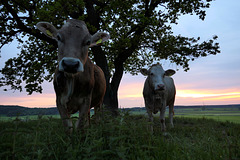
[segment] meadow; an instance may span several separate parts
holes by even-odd
[[[120,116],[113,118],[107,114],[103,116],[102,121],[96,125],[92,120],[90,126],[81,131],[74,131],[72,135],[66,135],[60,119],[52,116],[35,116],[35,120],[30,118],[26,121],[20,120],[19,117],[9,120],[0,120],[0,159],[23,159],[27,160],[34,159],[62,159],[75,160],[79,159],[96,160],[109,160],[127,160],[132,159],[149,160],[153,159],[174,160],[185,160],[228,159],[240,160],[240,124],[227,121],[225,122],[217,121],[203,117],[191,118],[176,114],[174,120],[175,128],[170,128],[167,121],[167,132],[162,133],[158,117],[154,117],[154,131],[152,134],[148,129],[149,123],[145,114],[133,114],[127,111],[121,111]]]
[[[238,108],[219,108],[215,107],[217,108],[208,108],[203,110],[199,108],[200,109],[184,109],[182,110],[180,109],[175,112],[177,112],[176,115],[178,117],[202,118],[213,119],[217,121],[226,122],[226,121],[229,122],[239,123],[240,125],[240,109]]]
[[[232,107],[234,108],[229,107],[225,106],[227,107],[215,107],[202,109],[202,107],[190,108],[192,107],[187,108],[183,108],[179,107],[180,108],[175,108],[175,117],[200,118],[213,119],[217,121],[224,122],[228,122],[239,123],[240,125],[240,107]],[[146,115],[147,117],[146,110],[144,109],[140,109],[138,110],[131,111],[130,110],[131,114],[138,115]],[[166,116],[168,116],[168,108],[166,111]],[[160,115],[158,114],[154,115],[157,117]]]

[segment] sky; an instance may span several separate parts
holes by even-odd
[[[212,2],[210,7],[206,13],[207,15],[204,21],[200,20],[196,15],[185,15],[180,17],[177,25],[173,25],[173,31],[175,35],[181,34],[182,36],[193,37],[198,37],[200,36],[203,41],[211,39],[215,35],[217,34],[221,52],[220,54],[208,56],[203,58],[199,58],[192,62],[190,62],[190,69],[187,73],[180,67],[173,64],[166,60],[160,62],[165,70],[170,69],[179,70],[172,77],[174,80],[177,91],[175,105],[213,105],[236,104],[240,104],[240,14],[239,10],[240,6],[240,1],[236,0],[217,0]],[[55,95],[52,83],[44,82],[43,87],[43,94],[35,93],[28,96],[26,92],[12,91],[3,91],[3,88],[0,88],[0,105],[18,105],[28,107],[55,107]],[[122,79],[118,93],[119,99],[119,107],[123,108],[134,107],[144,107],[144,100],[142,94],[143,87],[146,77],[140,74],[136,76],[125,74]],[[4,62],[9,58],[16,56],[19,51],[17,49],[17,42],[14,41],[10,44],[4,46],[1,51],[0,68],[4,67]]]

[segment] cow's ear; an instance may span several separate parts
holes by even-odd
[[[110,39],[110,35],[106,33],[102,32],[97,32],[99,33],[96,33],[92,36],[91,41],[90,47],[91,47],[95,46],[100,45],[104,42]]]
[[[38,22],[36,25],[37,28],[47,36],[53,39],[56,39],[57,35],[57,29],[51,24],[47,22]]]
[[[145,76],[148,76],[149,71],[147,69],[143,68],[144,69],[140,69],[141,74]]]
[[[173,71],[175,70],[169,69],[165,71],[165,75],[167,76],[171,76],[175,74],[177,72]]]

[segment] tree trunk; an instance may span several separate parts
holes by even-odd
[[[118,87],[115,86],[119,86],[120,82],[120,80],[118,84],[112,81],[111,83],[110,80],[111,76],[109,70],[106,56],[104,52],[100,46],[97,47],[94,47],[91,49],[93,53],[96,64],[103,70],[105,76],[106,82],[106,93],[104,99],[104,105],[113,115],[117,115],[118,105]],[[84,0],[87,10],[88,16],[86,20],[89,23],[95,27],[96,27],[98,31],[100,27],[99,22],[100,24],[100,19],[99,15],[95,10],[93,6],[93,1]],[[91,34],[94,34],[94,32],[90,31]],[[113,85],[114,83],[114,87]]]
[[[107,110],[110,111],[113,116],[117,116],[118,114],[118,91],[114,90],[111,89],[111,84],[110,84],[106,86],[108,87],[107,88],[106,93],[104,99],[104,105]]]
[[[96,47],[93,47],[92,50],[96,64],[103,70],[106,80],[106,93],[104,99],[104,105],[106,108],[106,109],[110,111],[114,116],[118,114],[118,90],[123,74],[123,64],[119,63],[115,63],[115,72],[111,81],[110,83],[110,78],[111,80],[110,72],[108,66],[107,60],[105,55],[104,52],[100,46]],[[116,62],[118,62],[117,60]]]
[[[115,72],[112,79],[111,83],[108,83],[107,88],[106,95],[105,93],[104,103],[106,106],[106,108],[110,110],[114,116],[118,115],[118,91],[119,87],[123,74],[124,70],[123,63],[121,63],[121,61],[117,60],[120,58],[116,58],[114,63],[115,67]]]
[[[118,115],[118,90],[124,71],[123,63],[131,56],[135,49],[137,49],[140,39],[140,37],[143,32],[146,25],[146,24],[143,25],[139,25],[130,31],[135,32],[135,36],[131,39],[132,45],[130,48],[126,49],[123,47],[122,51],[120,51],[117,57],[114,61],[115,72],[114,73],[112,79],[110,73],[108,66],[107,59],[105,54],[101,47],[93,47],[92,50],[96,63],[103,71],[105,75],[106,81],[106,93],[104,99],[104,104],[107,109],[114,115]],[[93,1],[84,0],[88,15],[86,21],[89,21],[88,22],[99,30],[100,26],[100,17],[99,15],[96,11],[94,7]],[[144,13],[147,14],[151,13],[148,9],[148,3],[147,1],[146,5],[148,12]],[[94,33],[90,31],[91,35],[92,34]],[[151,15],[147,15],[145,16],[149,16]]]

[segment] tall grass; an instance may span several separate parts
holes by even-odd
[[[240,125],[227,122],[217,122],[213,120],[206,119],[178,118],[174,118],[175,128],[171,128],[167,125],[168,132],[162,134],[160,124],[157,118],[154,119],[154,133],[148,131],[148,123],[145,116],[137,115],[130,115],[126,112],[115,118],[106,115],[100,123],[96,124],[92,121],[90,126],[82,131],[76,131],[70,136],[65,134],[62,125],[61,120],[53,118],[45,119],[31,120],[27,122],[17,121],[0,121],[0,159],[63,159],[73,160],[80,159],[86,159],[90,160],[105,159],[116,160],[123,159],[145,159],[149,160],[154,159],[175,159],[179,160],[223,159],[240,159]]]

